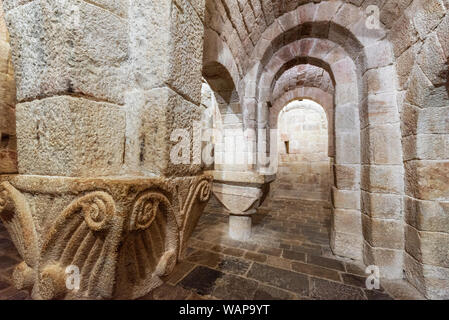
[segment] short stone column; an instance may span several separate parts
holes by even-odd
[[[211,173],[214,177],[214,183],[212,191],[215,196],[219,201],[229,212],[229,236],[233,239],[242,241],[246,241],[251,237],[252,221],[252,215],[256,213],[258,208],[262,203],[268,192],[269,183],[274,180],[274,176],[265,176],[255,173],[248,172],[214,171]]]

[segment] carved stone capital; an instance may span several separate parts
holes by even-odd
[[[249,172],[217,171],[208,171],[214,178],[213,194],[219,201],[230,213],[229,222],[229,234],[231,238],[239,240],[247,240],[251,235],[252,222],[251,215],[256,213],[257,209],[263,202],[269,190],[270,183],[275,179],[275,175],[265,175]]]
[[[105,178],[85,179],[18,175],[20,176],[0,176],[0,217],[24,261],[16,267],[13,277],[16,286],[22,289],[30,289],[34,299],[89,299],[136,298],[144,295],[162,283],[160,277],[171,272],[185,249],[186,244],[211,194],[212,177],[206,175],[177,178]]]
[[[262,198],[263,193],[261,187],[252,187],[235,185],[231,184],[221,183],[215,183],[213,186],[213,193],[220,202],[231,214],[236,215],[248,215],[254,213],[259,205]]]
[[[255,213],[256,210],[263,201],[269,190],[269,185],[275,179],[275,175],[264,175],[252,172],[217,171],[209,171],[206,173],[213,175],[215,182],[213,188],[213,192],[216,197],[229,212],[234,215],[249,215]]]

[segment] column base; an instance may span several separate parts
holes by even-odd
[[[160,277],[171,272],[184,251],[187,241],[194,229],[210,196],[212,177],[206,175],[180,178],[74,178],[18,175],[14,176],[0,176],[0,216],[23,260],[15,269],[13,279],[18,288],[31,290],[33,299],[133,299],[144,295],[163,283]]]

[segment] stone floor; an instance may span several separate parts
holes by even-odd
[[[261,209],[254,219],[253,238],[247,242],[241,242],[230,239],[227,234],[227,216],[220,213],[206,212],[201,219],[190,241],[186,259],[179,264],[171,275],[164,279],[166,283],[142,299],[192,300],[209,299],[255,299],[262,300],[285,299],[394,299],[422,299],[421,295],[404,281],[382,283],[382,290],[370,291],[365,288],[365,280],[364,267],[354,262],[341,260],[333,256],[329,247],[330,210],[324,203],[282,200],[271,202],[271,207]],[[5,229],[0,224],[0,299],[29,299],[27,292],[14,289],[10,284],[9,278],[13,268],[20,259]]]
[[[365,267],[359,263],[334,257],[329,247],[330,209],[326,202],[279,199],[270,202],[270,206],[260,209],[254,220],[253,236],[249,242],[234,241],[228,237],[227,215],[206,211],[192,237],[186,260],[178,265],[174,273],[167,278],[165,284],[144,299],[256,299],[260,300],[289,299],[309,300],[314,299],[384,300],[399,299],[422,299],[421,295],[414,288],[404,281],[391,281],[382,283],[381,290],[370,291],[366,289],[366,276],[364,272]]]
[[[20,291],[16,289],[12,286],[10,281],[12,272],[14,268],[18,263],[22,261],[9,236],[9,235],[1,222],[0,223],[0,300],[19,300],[30,299],[28,292],[24,291]]]

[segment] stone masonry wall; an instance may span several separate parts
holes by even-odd
[[[9,42],[9,35],[6,26],[2,4],[0,0],[0,173],[12,173],[17,172],[17,149],[15,123],[15,105],[16,103],[14,73],[11,61],[11,52]]]
[[[381,20],[391,29],[390,36],[396,58],[400,89],[398,98],[401,114],[405,177],[404,218],[405,222],[405,242],[404,265],[406,278],[430,299],[449,299],[449,293],[449,206],[449,110],[448,87],[449,29],[449,0],[436,0],[428,1],[407,1],[387,1],[382,9]]]

